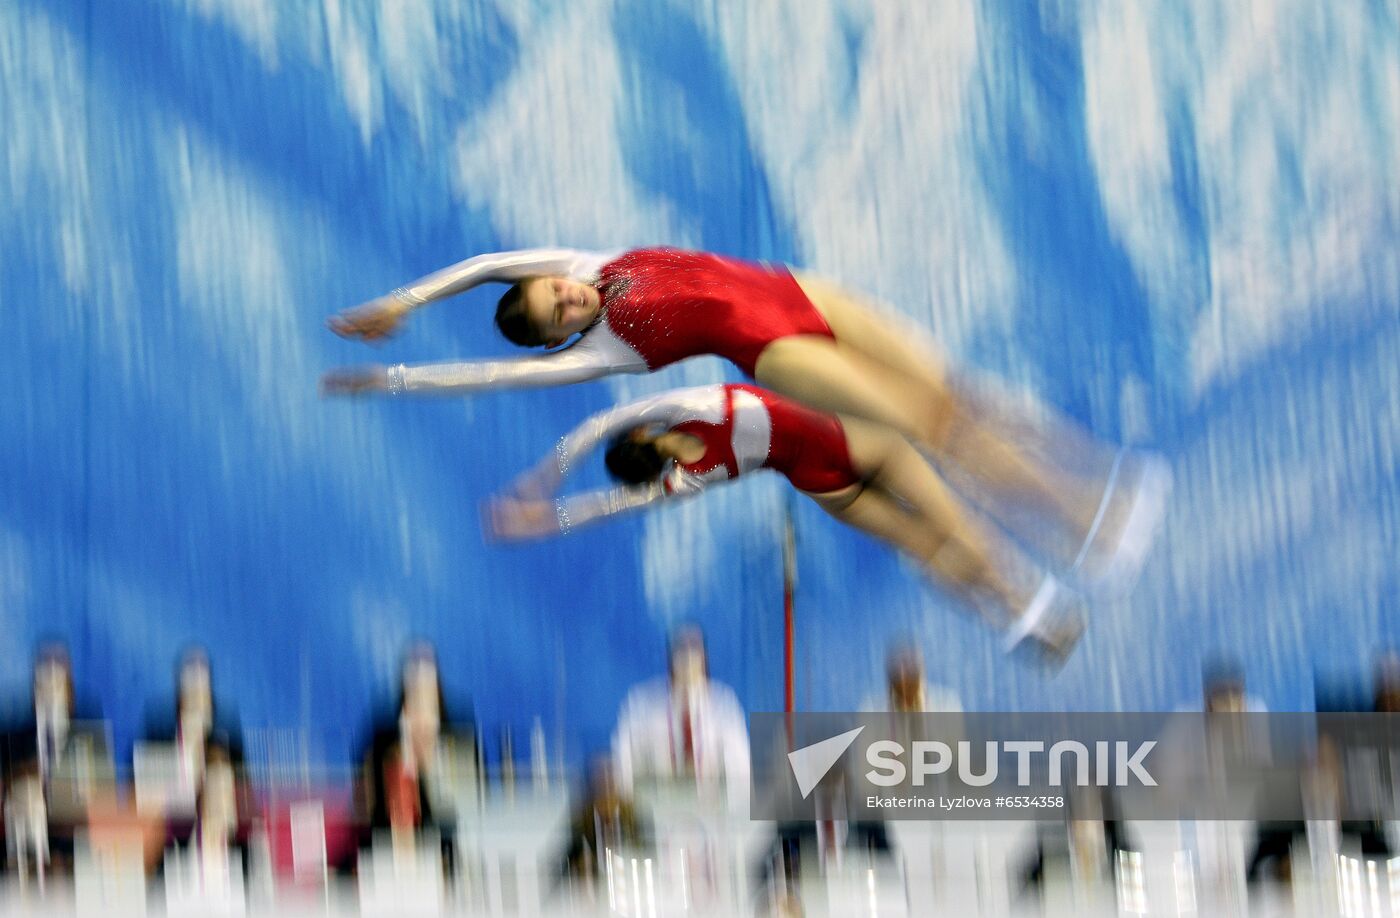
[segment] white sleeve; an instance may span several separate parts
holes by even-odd
[[[641,372],[646,370],[645,362],[604,327],[596,327],[586,332],[577,342],[563,349],[530,357],[408,365],[402,364],[388,368],[387,391],[391,393],[463,394],[486,390],[548,387],[588,381],[612,374]]]
[[[595,280],[601,268],[615,256],[569,249],[549,248],[521,250],[478,255],[419,279],[393,291],[393,295],[414,306],[454,295],[486,282],[512,283],[533,276],[565,276],[577,281],[590,282]]]
[[[707,386],[667,392],[620,406],[594,415],[559,441],[556,447],[556,455],[560,476],[567,475],[571,467],[602,444],[623,432],[641,426],[657,424],[669,427],[696,416],[697,406],[707,399],[713,399],[715,387]]]
[[[653,423],[670,426],[695,415],[699,405],[716,397],[714,387],[698,387],[691,389],[671,391],[613,408],[592,416],[558,441],[553,453],[516,478],[510,489],[519,496],[531,499],[543,499],[557,492],[562,481],[576,465],[590,454],[601,444],[624,431]],[[677,481],[671,481],[671,491],[689,491],[689,488],[676,488]],[[589,508],[589,518],[597,508]]]
[[[687,499],[702,493],[708,483],[697,476],[685,476],[685,489],[675,489],[671,485],[677,476],[669,476],[645,484],[620,486],[612,488],[578,493],[556,499],[554,503],[560,535],[567,534],[574,529],[621,514],[632,512],[662,501]]]
[[[548,456],[517,478],[510,488],[516,495],[533,500],[542,500],[555,493],[573,468],[603,443],[623,432],[639,426],[657,424],[668,427],[695,416],[723,392],[718,386],[706,386],[667,392],[608,410],[594,415],[558,441],[553,455]],[[673,470],[672,474],[651,482],[580,493],[557,499],[555,505],[560,533],[622,513],[640,509],[663,499],[695,496],[703,490],[705,482]]]
[[[588,381],[608,375],[612,370],[585,352],[574,353],[575,347],[557,353],[521,358],[438,363],[411,365],[400,364],[388,368],[387,392],[396,395],[408,393],[446,395],[471,393],[486,390],[558,386]]]
[[[614,488],[583,492],[556,499],[554,503],[559,532],[562,536],[577,528],[621,514],[638,510],[669,497],[660,480],[642,485],[620,486]]]

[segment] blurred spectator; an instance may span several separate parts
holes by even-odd
[[[1325,733],[1319,740],[1317,767],[1322,783],[1335,804],[1357,817],[1338,821],[1336,842],[1339,851],[1371,861],[1390,861],[1395,848],[1386,816],[1395,810],[1395,779],[1393,759],[1363,745],[1358,747]],[[1316,687],[1319,714],[1390,713],[1400,712],[1400,657],[1393,650],[1378,657],[1369,691],[1364,685],[1341,688],[1335,684]],[[1251,879],[1268,866],[1276,864],[1279,874],[1286,873],[1292,847],[1304,834],[1299,826],[1285,836],[1282,824],[1269,836],[1262,836],[1251,859]]]
[[[72,861],[74,834],[86,817],[86,806],[98,782],[110,782],[112,769],[105,726],[94,718],[81,715],[77,707],[70,659],[66,647],[59,642],[42,645],[36,654],[32,685],[32,714],[7,733],[5,745],[6,824],[12,829],[20,825],[45,827],[47,856],[55,867],[68,867]],[[12,847],[19,841],[10,830],[6,840]]]
[[[196,821],[190,840],[199,857],[209,862],[222,863],[224,858],[228,858],[247,875],[248,866],[247,839],[253,810],[251,794],[240,766],[224,746],[211,742],[206,748],[203,777],[196,804]]]
[[[888,711],[894,713],[961,713],[963,709],[960,698],[954,690],[938,685],[932,685],[927,681],[923,656],[917,645],[912,642],[902,642],[892,645],[886,661],[886,694],[882,700],[868,699],[861,709],[867,711]]]
[[[198,862],[203,870],[230,857],[246,872],[247,864],[244,840],[251,811],[251,792],[243,771],[243,746],[237,719],[215,700],[210,662],[203,647],[189,647],[180,655],[175,669],[174,696],[169,708],[148,716],[146,738],[137,750],[137,805],[145,807],[145,794],[155,795],[156,811],[164,816],[167,844],[188,845],[195,855],[213,860]],[[142,774],[141,757],[155,757],[162,765],[160,772]]]
[[[1203,666],[1201,711],[1206,715],[1203,719],[1204,735],[1202,745],[1180,747],[1199,749],[1210,772],[1221,776],[1230,768],[1243,765],[1260,766],[1268,761],[1270,740],[1266,718],[1241,716],[1267,714],[1267,708],[1260,700],[1248,694],[1243,669],[1236,661],[1219,657]],[[1188,707],[1181,710],[1196,710]]]
[[[1112,794],[1107,788],[1071,788],[1066,801],[1066,819],[1062,822],[1044,821],[1037,823],[1035,851],[1023,871],[1023,889],[1029,894],[1039,897],[1048,886],[1068,882],[1081,888],[1112,885],[1115,875],[1115,866],[1121,853],[1133,849],[1124,825],[1117,817]]]
[[[891,856],[892,847],[887,828],[883,822],[869,820],[853,822],[834,816],[833,818],[779,823],[776,827],[774,844],[765,856],[760,874],[761,883],[768,886],[782,876],[781,888],[791,888],[799,884],[805,866],[814,865],[821,871],[833,869],[854,853],[870,858]]]
[[[362,758],[359,803],[365,828],[361,847],[371,843],[375,831],[388,829],[396,844],[416,838],[420,830],[432,828],[441,832],[444,861],[450,872],[454,862],[453,830],[456,819],[452,803],[455,793],[449,759],[475,759],[476,737],[469,717],[460,723],[449,718],[435,655],[430,645],[418,644],[407,652],[401,671],[399,700],[392,718],[377,723]]]
[[[848,821],[851,789],[857,785],[852,771],[859,767],[851,757],[843,757],[842,761],[828,770],[809,795],[816,819],[782,821],[775,825],[773,841],[765,851],[759,865],[759,887],[772,902],[781,902],[784,894],[802,888],[804,877],[830,875],[852,858],[867,865],[891,854],[892,846],[886,825],[876,820]]]
[[[901,713],[937,711],[961,711],[961,702],[954,693],[941,687],[932,687],[926,682],[922,656],[915,647],[898,648],[891,654],[887,667],[888,706],[890,711]]]
[[[147,740],[155,742],[170,742],[178,748],[182,768],[197,783],[203,772],[203,748],[210,743],[224,748],[233,762],[241,764],[243,744],[238,720],[224,705],[217,703],[213,692],[212,671],[207,654],[202,647],[190,647],[182,653],[176,668],[174,704],[170,710],[147,719]]]
[[[856,765],[846,757],[830,769],[809,795],[818,818],[777,823],[773,841],[760,863],[759,880],[774,914],[783,914],[785,909],[800,909],[800,901],[792,891],[798,887],[807,868],[825,872],[837,866],[852,852],[868,860],[889,855],[893,851],[887,827],[881,820],[848,820],[850,788],[858,785],[851,772]],[[868,698],[861,706],[864,712],[887,712],[898,715],[961,711],[961,704],[953,692],[926,683],[922,654],[912,642],[895,643],[887,658],[885,696]],[[902,739],[927,739],[927,726],[920,717],[898,717],[886,728]],[[960,717],[957,724],[939,724],[954,728],[947,733],[961,732]],[[952,735],[937,738],[956,741]]]
[[[638,778],[690,778],[703,785],[724,782],[732,809],[746,807],[750,772],[749,745],[745,715],[732,689],[710,678],[703,633],[693,624],[676,629],[670,642],[669,675],[632,687],[622,707],[614,741],[619,783],[629,794]]]
[[[144,746],[163,746],[172,751],[175,774],[169,776],[170,787],[166,789],[166,806],[172,840],[186,841],[197,819],[193,801],[204,781],[207,755],[214,749],[240,770],[243,762],[242,738],[237,719],[215,701],[211,669],[207,654],[202,648],[192,647],[182,653],[176,667],[173,703],[170,708],[148,717]],[[138,795],[143,789],[138,782]]]
[[[1383,814],[1393,809],[1394,779],[1388,758],[1375,755],[1367,750],[1346,750],[1327,735],[1320,738],[1316,772],[1336,805],[1361,813]],[[1392,713],[1400,710],[1400,657],[1391,651],[1378,658],[1370,692],[1353,681],[1344,689],[1326,683],[1314,686],[1319,714]],[[1307,825],[1301,821],[1273,821],[1258,824],[1246,872],[1251,885],[1267,878],[1290,882],[1294,848],[1308,841]],[[1336,844],[1367,860],[1390,860],[1393,850],[1384,820],[1377,818],[1340,820],[1337,824]]]
[[[1374,679],[1374,711],[1378,713],[1400,713],[1400,652],[1390,651],[1381,656],[1377,664]]]
[[[1221,658],[1209,663],[1203,668],[1203,710],[1209,714],[1266,713],[1268,709],[1260,700],[1247,694],[1243,669],[1237,662]]]
[[[579,803],[575,808],[569,822],[569,836],[559,863],[561,876],[577,880],[592,881],[605,869],[608,852],[616,853],[650,847],[652,843],[650,828],[641,817],[633,800],[617,779],[615,764],[605,756],[598,756],[591,762]]]
[[[1393,855],[1393,847],[1385,816],[1394,812],[1396,798],[1394,760],[1389,756],[1353,750],[1342,765],[1345,769],[1343,786],[1347,804],[1357,810],[1374,814],[1374,818],[1342,821],[1340,828],[1343,844],[1354,846],[1364,859],[1389,860]],[[1371,696],[1373,713],[1385,714],[1400,712],[1400,655],[1391,651],[1380,655],[1374,671]]]

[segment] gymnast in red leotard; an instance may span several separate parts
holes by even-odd
[[[505,336],[519,345],[557,347],[577,332],[581,336],[574,345],[536,358],[364,369],[365,379],[344,380],[393,392],[424,391],[456,393],[495,388],[559,385],[617,373],[653,371],[690,357],[712,354],[728,359],[751,377],[766,346],[787,337],[811,335],[833,341],[832,330],[789,271],[779,266],[768,266],[702,253],[668,249],[640,249],[609,257],[559,250],[512,253],[454,269],[454,291],[485,281],[524,277],[502,297],[495,320]],[[425,301],[441,295],[431,278],[401,290],[389,302]],[[551,284],[533,283],[531,272],[561,271]],[[350,334],[353,319],[341,316],[332,327]]]
[[[928,338],[830,283],[789,269],[710,254],[669,249],[639,249],[611,256],[550,248],[477,256],[332,318],[330,326],[343,336],[375,341],[391,335],[414,308],[492,280],[512,284],[497,304],[496,323],[506,338],[519,345],[552,349],[532,358],[349,368],[330,372],[322,380],[328,394],[464,393],[499,388],[550,386],[596,379],[610,374],[650,372],[690,357],[709,354],[728,359],[758,383],[815,409],[865,419],[897,431],[930,456],[989,514],[1082,582],[1132,583],[1161,513],[1168,474],[1154,457],[1110,449],[1066,423],[1038,414],[1036,442],[1026,443],[1027,421],[947,373],[939,351]]]
[[[554,452],[488,504],[487,529],[496,538],[515,540],[552,536],[660,501],[700,494],[706,487],[764,469],[776,470],[836,519],[887,542],[917,561],[936,581],[1006,634],[1008,645],[1024,641],[1055,660],[1065,658],[1085,625],[1077,599],[1052,576],[1041,573],[1006,541],[968,515],[923,458],[902,436],[870,421],[815,412],[777,394],[753,386],[729,384],[675,390],[600,413],[560,440]],[[563,478],[589,453],[605,443],[607,470],[624,484],[615,488],[557,497]]]

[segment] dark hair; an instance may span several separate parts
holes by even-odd
[[[515,344],[524,347],[542,347],[546,342],[531,321],[525,306],[524,287],[526,280],[514,284],[502,295],[498,302],[495,315],[496,325],[505,338]]]
[[[1243,667],[1237,660],[1227,657],[1217,657],[1207,661],[1203,667],[1202,681],[1204,690],[1208,693],[1225,690],[1243,691],[1245,687],[1245,675]]]
[[[634,438],[635,429],[621,434],[612,440],[605,454],[605,465],[612,477],[627,484],[643,484],[659,477],[665,466],[665,460],[657,449],[654,440],[639,440]]]
[[[703,629],[695,621],[683,621],[675,626],[668,636],[668,655],[673,655],[680,648],[684,646],[694,646],[699,648],[701,652],[707,655],[706,641]]]
[[[709,662],[707,642],[703,631],[696,622],[687,621],[679,624],[671,632],[668,638],[667,654],[669,660],[673,660],[678,650],[687,646],[698,648],[704,662],[703,671],[708,678],[709,672]]]

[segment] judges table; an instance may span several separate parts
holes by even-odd
[[[894,854],[870,859],[852,849],[820,870],[804,868],[789,889],[779,882],[760,882],[760,865],[773,843],[774,825],[749,821],[682,787],[655,786],[639,790],[638,801],[650,814],[656,844],[643,848],[601,852],[599,878],[587,888],[555,883],[569,811],[565,794],[557,789],[525,789],[478,798],[457,816],[457,877],[449,881],[440,869],[441,839],[429,835],[399,848],[383,839],[362,857],[359,876],[291,886],[278,877],[265,851],[254,850],[246,883],[227,861],[211,880],[189,852],[167,853],[163,878],[145,873],[145,848],[133,842],[126,858],[111,846],[111,831],[78,839],[72,877],[47,877],[42,891],[33,877],[0,881],[0,915],[138,914],[144,911],[175,915],[436,915],[717,916],[770,915],[785,896],[800,901],[803,916],[1048,915],[1087,918],[1098,915],[1339,915],[1400,916],[1400,871],[1383,862],[1363,861],[1339,846],[1337,834],[1324,825],[1310,826],[1291,863],[1292,886],[1270,885],[1245,889],[1244,860],[1253,836],[1246,823],[1134,823],[1128,827],[1137,851],[1122,854],[1100,875],[1087,875],[1071,860],[1046,858],[1040,882],[1032,893],[1024,881],[1045,827],[1029,823],[895,822],[888,825]]]

